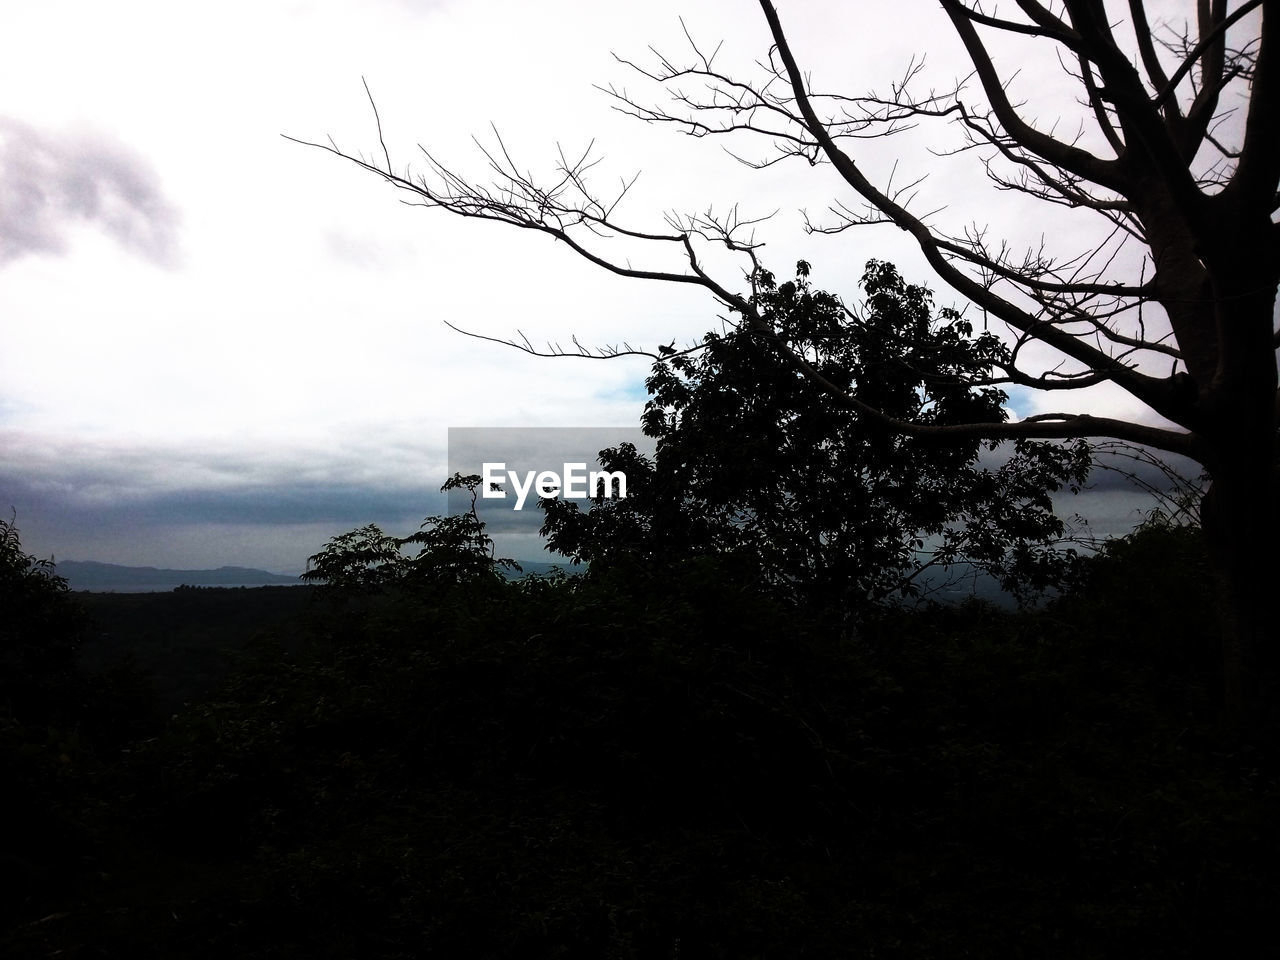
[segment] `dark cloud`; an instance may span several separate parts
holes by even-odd
[[[335,525],[335,533],[370,522],[420,522],[423,516],[446,513],[445,496],[430,487],[383,488],[350,484],[307,484],[221,489],[167,490],[108,499],[95,495],[95,490],[76,483],[49,484],[0,474],[0,494],[4,508],[15,507],[20,515],[58,516],[65,525],[106,526],[137,524],[207,523],[229,525],[254,525],[323,523]]]
[[[458,512],[470,503],[448,503],[433,472],[430,482],[368,482],[350,475],[327,478],[284,478],[266,462],[209,455],[191,473],[204,479],[185,483],[174,476],[151,476],[146,468],[157,456],[125,451],[78,461],[61,447],[52,447],[34,471],[18,462],[0,466],[0,509],[6,517],[14,507],[27,549],[42,555],[195,568],[225,562],[295,572],[331,537],[372,522],[396,537],[414,532],[425,517]],[[452,467],[465,456],[479,454],[477,440],[501,440],[493,454],[520,468],[558,466],[569,459],[595,461],[590,451],[628,438],[629,430],[487,430],[451,434]],[[1096,470],[1089,489],[1077,496],[1062,493],[1054,497],[1059,516],[1083,515],[1093,536],[1124,535],[1157,504],[1127,477]],[[547,558],[537,532],[544,518],[532,491],[523,511],[512,510],[513,500],[478,500],[479,514],[498,543],[498,555]],[[1161,474],[1150,466],[1133,464],[1146,483],[1161,489]],[[998,468],[1004,453],[983,454],[984,466]],[[561,449],[561,440],[572,440],[572,450]],[[178,475],[191,466],[183,459]]]
[[[1095,468],[1090,478],[1090,488],[1099,491],[1115,490],[1120,491],[1130,491],[1148,485],[1162,491],[1168,490],[1171,484],[1164,471],[1145,459],[1134,459],[1128,454],[1135,451],[1142,452],[1143,448],[1121,446],[1110,449],[1100,449],[1095,454]],[[1149,454],[1187,481],[1195,482],[1203,470],[1200,465],[1186,457],[1166,452],[1154,451]]]
[[[120,145],[100,138],[49,133],[11,118],[0,117],[0,267],[27,254],[62,254],[67,248],[69,227],[78,221],[94,223],[129,249],[160,265],[171,265],[176,259],[178,213],[163,195],[152,167]]]
[[[1105,440],[1094,448],[1094,465],[1087,483],[1087,491],[1099,495],[1113,493],[1127,494],[1155,490],[1165,493],[1172,492],[1175,484],[1158,462],[1189,483],[1195,483],[1202,470],[1200,465],[1183,456]],[[995,470],[1006,464],[1014,452],[1014,445],[1005,441],[993,451],[982,448],[977,462],[980,467]]]
[[[446,513],[445,496],[433,487],[381,487],[339,482],[133,492],[118,497],[110,477],[89,486],[87,474],[53,483],[23,478],[0,470],[0,507],[7,520],[11,507],[15,512],[24,548],[35,555],[196,569],[228,563],[290,573],[302,571],[306,558],[320,549],[328,539],[369,523],[378,523],[388,534],[403,536],[416,530],[424,517]]]

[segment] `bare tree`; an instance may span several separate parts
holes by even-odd
[[[744,162],[761,168],[794,159],[832,167],[847,190],[814,233],[885,224],[907,231],[944,283],[1010,331],[1015,350],[999,379],[1026,388],[1060,393],[1111,383],[1139,400],[1169,426],[1074,412],[1037,415],[1015,423],[936,426],[897,420],[846,395],[845,401],[865,418],[918,437],[1106,438],[1188,456],[1213,479],[1200,511],[1214,561],[1222,615],[1226,702],[1237,716],[1257,702],[1256,670],[1277,660],[1268,592],[1275,581],[1271,549],[1277,530],[1277,347],[1273,310],[1280,273],[1280,227],[1274,220],[1280,176],[1280,1],[1247,0],[1229,11],[1227,0],[1198,0],[1183,26],[1152,24],[1141,0],[1108,6],[1103,0],[1019,1],[1010,19],[975,1],[938,0],[970,61],[972,75],[945,91],[916,95],[920,59],[882,94],[850,95],[820,92],[802,68],[772,2],[759,0],[772,43],[753,77],[733,76],[688,35],[689,50],[680,61],[655,52],[652,64],[620,61],[665,92],[655,103],[610,86],[616,107],[644,121],[669,125],[693,136],[747,139],[765,152]],[[705,267],[708,244],[744,257],[748,279],[759,269],[751,222],[730,214],[669,215],[663,230],[636,230],[617,216],[629,182],[605,197],[589,184],[594,157],[561,155],[557,178],[544,184],[519,169],[495,133],[488,184],[461,176],[425,152],[426,172],[394,167],[378,121],[381,152],[370,158],[320,144],[413,195],[410,202],[551,235],[591,262],[622,276],[702,286],[766,337],[771,331],[752,307],[751,290],[738,291]],[[878,183],[858,159],[865,139],[891,137],[927,121],[951,124],[962,134],[951,154],[972,158],[997,188],[1095,217],[1099,228],[1087,248],[1058,257],[1038,248],[1020,254],[979,226],[948,230],[912,208],[917,184]],[[992,44],[1014,39],[1051,47],[1075,84],[1086,123],[1068,139],[1031,121],[992,57]],[[639,267],[601,252],[604,236],[677,251],[682,262],[675,268]],[[792,357],[800,371],[822,380],[800,355]]]

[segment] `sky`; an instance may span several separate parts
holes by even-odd
[[[627,223],[660,230],[665,212],[739,209],[744,217],[773,215],[757,229],[763,260],[782,276],[801,257],[814,263],[813,283],[856,302],[862,266],[869,257],[894,261],[909,280],[933,285],[940,305],[956,302],[899,232],[887,227],[829,238],[806,235],[802,210],[817,214],[848,193],[829,168],[786,163],[760,172],[733,161],[720,144],[623,116],[599,85],[652,93],[618,57],[651,63],[649,46],[686,57],[685,30],[743,70],[768,50],[767,27],[755,4],[722,0],[622,4],[564,0],[372,0],[368,2],[228,2],[212,7],[132,0],[114,4],[53,1],[0,7],[0,251],[0,510],[14,509],[25,549],[38,556],[181,568],[243,565],[296,574],[330,537],[373,521],[401,535],[444,508],[450,427],[636,428],[644,402],[648,359],[541,359],[453,332],[446,322],[486,336],[593,345],[692,343],[725,313],[704,290],[617,278],[579,259],[551,238],[409,206],[388,185],[335,156],[285,138],[334,142],[353,153],[379,148],[368,83],[396,166],[421,160],[419,144],[472,178],[484,180],[485,162],[472,137],[492,145],[495,129],[522,169],[551,173],[558,145],[571,154],[594,144],[602,190],[641,172],[622,212]],[[923,50],[940,86],[966,71],[953,34],[934,5],[778,2],[796,51],[823,89],[882,90]],[[1045,234],[1087,243],[1097,228],[1067,218],[1051,228],[1011,196],[990,193],[968,159],[929,154],[955,133],[915,130],[900,143],[867,141],[863,163],[880,178],[928,175],[919,203],[961,223],[980,218],[1017,246]],[[1069,90],[1056,63],[1010,50],[1018,90],[1058,111]],[[1104,479],[1089,500],[1071,506],[1118,533],[1147,505]],[[1158,423],[1125,395],[1099,389],[1070,406]],[[1009,404],[1015,418],[1063,405],[1014,390]],[[745,288],[738,263],[711,260],[730,288]]]

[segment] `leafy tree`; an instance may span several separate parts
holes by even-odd
[[[580,511],[574,501],[543,500],[550,548],[601,567],[626,559],[668,559],[695,554],[732,554],[749,561],[762,581],[793,595],[848,604],[919,592],[920,574],[930,568],[972,562],[1021,595],[1037,592],[1065,577],[1076,554],[1052,549],[1065,530],[1048,493],[1085,482],[1090,462],[1088,447],[1019,441],[1012,456],[999,465],[979,458],[997,445],[970,438],[934,445],[875,428],[788,363],[784,351],[799,355],[849,395],[905,419],[936,424],[972,421],[1006,422],[1006,393],[994,386],[973,387],[1009,358],[1009,349],[989,332],[974,336],[972,325],[950,308],[933,313],[930,291],[906,283],[891,264],[870,261],[862,281],[868,298],[861,313],[848,309],[834,295],[811,289],[808,262],[799,262],[795,281],[781,283],[763,269],[754,277],[753,305],[776,333],[776,340],[738,329],[705,335],[702,350],[655,362],[644,417],[645,432],[658,440],[653,464],[627,445],[603,452],[605,467],[628,475],[629,497],[596,501],[591,511]]]
[[[8,520],[0,519],[0,781],[4,786],[0,793],[0,928],[7,928],[31,902],[38,902],[52,878],[60,871],[71,871],[85,852],[78,848],[80,824],[61,807],[67,798],[69,775],[87,746],[88,730],[96,738],[117,719],[104,712],[94,717],[92,708],[111,687],[113,677],[84,678],[77,672],[77,656],[85,625],[84,614],[69,592],[66,579],[57,575],[52,560],[40,559],[23,551],[15,515]]]
[[[360,592],[376,591],[400,579],[403,575],[406,559],[401,553],[399,540],[384,533],[378,524],[371,524],[333,537],[320,552],[308,558],[307,569],[301,576],[304,580],[322,583],[341,590]]]
[[[477,490],[481,481],[480,475],[461,475],[456,473],[441,488],[442,492],[465,489],[471,500],[465,512],[451,516],[430,518],[424,522],[419,531],[403,539],[400,544],[419,546],[419,552],[407,562],[406,579],[411,583],[448,582],[452,583],[495,582],[501,579],[501,568],[520,570],[519,564],[509,558],[496,558],[494,545],[476,511]]]
[[[1110,5],[1101,0],[1019,1],[1009,17],[963,0],[940,0],[940,12],[960,40],[974,81],[920,91],[923,58],[913,57],[900,80],[865,95],[826,91],[791,43],[772,0],[759,0],[769,45],[754,77],[735,75],[717,65],[717,52],[694,43],[685,57],[657,54],[652,67],[621,61],[663,92],[648,102],[622,88],[611,88],[617,107],[643,120],[700,137],[745,138],[764,150],[752,159],[740,146],[733,154],[760,168],[795,159],[830,166],[841,182],[831,222],[810,224],[818,233],[888,224],[908,233],[941,280],[1006,329],[1015,347],[1000,373],[1007,383],[1058,395],[1108,384],[1130,395],[1143,409],[1127,419],[1067,408],[1011,423],[978,420],[944,423],[901,417],[845,390],[795,351],[789,362],[882,429],[922,438],[1038,439],[1107,437],[1185,456],[1202,465],[1213,481],[1202,511],[1219,598],[1226,704],[1239,717],[1259,703],[1256,667],[1275,667],[1274,552],[1263,547],[1279,530],[1275,300],[1280,276],[1280,226],[1274,221],[1280,178],[1280,75],[1275,3],[1246,0],[1230,11],[1226,0],[1199,0],[1183,19],[1162,16],[1154,25],[1142,0]],[[738,314],[746,328],[776,335],[750,295],[708,271],[705,246],[714,243],[758,267],[749,217],[672,214],[664,229],[625,221],[619,212],[629,181],[614,196],[595,192],[588,177],[599,158],[566,159],[550,184],[537,183],[500,145],[486,154],[495,183],[476,183],[427,154],[427,173],[394,167],[386,144],[373,156],[347,154],[331,141],[320,145],[414,195],[415,203],[547,234],[595,264],[623,276],[701,286]],[[929,122],[949,124],[958,137],[934,140],[926,164],[971,159],[999,193],[1028,201],[1011,217],[1044,224],[1045,241],[1026,249],[981,223],[954,224],[915,205],[916,189],[879,178],[869,163],[874,141]],[[1055,84],[1039,85],[1024,103],[1011,88],[1024,64],[1056,62],[1068,73],[1075,100],[1051,101]],[[684,255],[683,270],[647,263],[636,257],[636,243]],[[606,244],[625,237],[627,258],[617,257]]]
[[[451,516],[433,516],[425,519],[418,532],[402,538],[388,536],[374,523],[332,538],[322,551],[310,557],[302,579],[323,583],[345,592],[359,593],[378,592],[389,587],[491,582],[500,578],[499,567],[520,569],[514,560],[494,557],[494,545],[476,511],[476,492],[482,478],[478,475],[455,474],[441,488],[442,493],[461,488],[470,493],[470,507],[466,512]],[[408,556],[402,552],[405,546],[420,546],[416,555]]]
[[[83,613],[71,597],[66,579],[58,576],[52,560],[39,559],[22,551],[16,516],[7,521],[0,519],[0,595],[4,600],[3,614],[0,618],[0,709],[11,711],[29,722],[37,719],[30,712],[39,713],[41,719],[53,719],[68,695],[84,624]]]

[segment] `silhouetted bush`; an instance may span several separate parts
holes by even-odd
[[[0,621],[0,703],[8,712],[28,722],[54,721],[66,704],[67,690],[73,679],[76,654],[84,626],[83,613],[70,597],[66,580],[56,575],[52,561],[38,559],[23,552],[15,520],[0,520],[0,597],[5,605]]]
[[[142,733],[152,705],[149,687],[127,663],[89,675],[78,668],[77,657],[89,620],[51,564],[23,552],[15,522],[0,520],[0,753],[0,922],[6,925],[22,917],[32,921],[64,897],[94,860],[95,833],[87,821],[116,798],[95,796],[94,781],[126,742]]]

